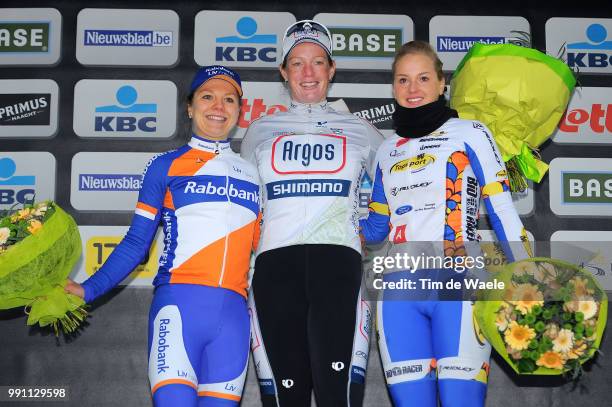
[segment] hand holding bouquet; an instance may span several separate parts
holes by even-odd
[[[41,326],[52,325],[57,335],[60,326],[65,332],[75,331],[86,316],[83,300],[73,295],[65,293],[63,286],[74,265],[81,255],[81,243],[79,231],[73,219],[56,204],[52,202],[42,202],[19,210],[0,219],[0,309],[6,309],[25,305],[29,310],[28,325],[40,324]]]

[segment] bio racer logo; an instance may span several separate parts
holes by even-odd
[[[345,136],[330,134],[320,134],[318,135],[308,135],[308,138],[299,136],[285,135],[278,137],[274,142],[272,148],[272,168],[278,174],[330,174],[340,172],[344,167],[346,163],[346,140]]]

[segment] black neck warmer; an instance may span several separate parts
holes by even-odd
[[[427,135],[443,125],[449,118],[458,117],[457,112],[446,105],[446,98],[441,94],[438,100],[415,108],[407,108],[401,106],[395,102],[395,111],[392,117],[397,134],[401,137],[406,138],[419,138]]]

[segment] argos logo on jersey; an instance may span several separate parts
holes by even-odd
[[[428,166],[435,162],[435,156],[428,154],[419,154],[417,156],[397,162],[391,167],[389,172],[392,173],[402,172],[408,170],[412,173],[415,173],[424,170]]]
[[[346,163],[346,140],[345,136],[330,134],[320,134],[318,135],[308,135],[302,136],[284,135],[277,138],[273,144],[272,149],[272,167],[275,172],[279,174],[327,174],[336,173],[342,170]]]

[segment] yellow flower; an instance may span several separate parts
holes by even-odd
[[[25,208],[23,209],[22,209],[17,212],[17,218],[20,220],[24,219],[31,215],[32,211],[30,208]]]
[[[574,287],[574,295],[577,297],[582,297],[593,294],[593,289],[589,288],[588,287],[588,280],[577,276],[569,282],[572,283]]]
[[[502,332],[506,330],[508,326],[508,320],[507,316],[503,310],[501,310],[497,312],[495,323],[499,331]]]
[[[0,228],[0,245],[5,244],[8,239],[10,236],[10,229],[6,227],[2,227],[4,228]]]
[[[574,341],[574,335],[572,331],[567,329],[561,329],[558,334],[558,335],[553,341],[553,349],[555,352],[566,353],[572,349]]]
[[[42,228],[42,224],[40,221],[36,220],[31,220],[28,224],[28,230],[31,234],[35,234],[37,232]]]
[[[567,360],[568,359],[577,359],[584,355],[585,352],[587,348],[587,344],[582,341],[576,341],[574,348],[569,351],[566,355]]]
[[[541,355],[541,357],[536,361],[536,365],[548,368],[557,369],[561,370],[563,367],[563,359],[560,354],[556,352],[548,351]]]
[[[531,327],[519,325],[516,321],[512,321],[509,326],[505,333],[505,341],[512,349],[517,350],[523,350],[528,347],[529,343],[536,335],[535,331]]]
[[[46,205],[41,205],[41,206],[34,210],[34,213],[33,211],[34,216],[44,216],[44,215],[48,209]]]
[[[591,319],[596,315],[598,310],[598,306],[597,302],[592,299],[592,297],[582,297],[578,302],[578,311],[583,313],[585,320]]]
[[[515,306],[522,314],[528,314],[535,305],[544,306],[543,296],[536,286],[531,284],[519,284],[515,286],[513,297],[516,301],[508,301]]]

